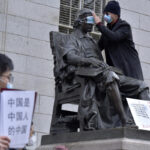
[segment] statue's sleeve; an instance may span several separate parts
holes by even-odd
[[[77,46],[76,39],[74,38],[70,38],[69,40],[64,47],[64,52],[63,57],[64,57],[69,53],[73,54],[78,55],[79,47]]]
[[[72,39],[68,41],[64,49],[64,54],[63,58],[66,63],[72,65],[89,65],[89,62],[86,62],[84,57],[80,56],[80,49],[78,45],[76,40],[74,39]]]
[[[68,52],[66,56],[66,60],[68,64],[73,65],[83,66],[86,65],[90,65],[88,61],[87,63],[85,60],[86,59],[82,57],[70,52]]]

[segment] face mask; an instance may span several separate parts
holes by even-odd
[[[107,23],[111,23],[112,21],[112,19],[110,15],[106,15],[105,13],[104,18],[104,19]]]
[[[93,16],[90,16],[86,17],[86,23],[89,24],[94,24],[95,23],[94,18]]]
[[[13,84],[9,82],[8,82],[6,86],[7,89],[12,89],[13,88]]]

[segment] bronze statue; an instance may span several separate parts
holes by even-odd
[[[88,9],[83,9],[79,11],[79,12],[74,24],[74,30],[70,36],[69,34],[67,41],[64,45],[64,47],[60,46],[61,52],[59,55],[55,53],[58,62],[55,62],[55,65],[60,66],[54,69],[57,84],[61,80],[61,91],[65,91],[67,89],[72,89],[79,84],[76,80],[76,76],[81,77],[85,82],[79,105],[78,117],[80,125],[81,130],[92,130],[105,128],[109,127],[124,126],[129,126],[133,124],[132,118],[129,114],[128,105],[125,109],[124,107],[122,99],[126,98],[126,97],[150,100],[149,92],[148,88],[143,81],[127,77],[121,74],[119,70],[115,69],[115,73],[113,68],[104,63],[103,58],[101,52],[98,48],[97,44],[94,40],[88,33],[92,31],[93,26],[92,17],[92,12]],[[61,123],[61,121],[66,122],[62,119],[58,119]],[[109,110],[113,107],[113,111]],[[75,120],[74,118],[69,120]],[[105,106],[105,110],[103,106]],[[117,117],[115,116],[117,113]],[[55,124],[52,125],[55,126]]]
[[[95,82],[99,90],[99,92],[106,92],[113,105],[119,116],[122,122],[122,125],[125,126],[128,124],[128,121],[125,114],[122,103],[119,89],[120,87],[121,92],[130,97],[138,95],[137,99],[138,98],[142,99],[141,93],[146,87],[142,81],[140,81],[130,78],[128,78],[124,76],[119,76],[111,70],[109,66],[103,62],[103,59],[101,53],[98,49],[97,45],[93,39],[87,33],[92,31],[93,24],[91,23],[87,23],[87,18],[88,16],[92,16],[92,14],[89,10],[85,9],[84,9],[79,12],[78,17],[75,23],[75,29],[73,33],[72,34],[72,39],[70,39],[67,43],[65,47],[64,54],[64,59],[67,64],[76,68],[77,69],[80,67],[85,67],[90,70],[92,67],[92,72],[90,72],[89,76],[87,73],[83,76],[88,77]],[[146,97],[147,100],[150,97]]]

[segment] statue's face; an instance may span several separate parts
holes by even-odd
[[[86,33],[89,32],[91,32],[93,27],[93,24],[85,23],[83,23],[82,26],[82,31]]]
[[[84,21],[81,26],[82,26],[82,30],[84,33],[91,32],[94,24],[94,19],[92,15],[93,14],[85,14],[85,17],[83,19]]]

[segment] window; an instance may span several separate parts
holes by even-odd
[[[73,28],[73,24],[76,17],[77,12],[81,9],[84,8],[88,8],[95,11],[97,15],[101,17],[101,18],[103,22],[102,15],[103,9],[105,5],[105,1],[107,0],[60,0],[60,10],[59,27],[59,31],[64,33],[68,33],[72,32]],[[99,39],[100,34],[101,33],[97,32],[96,28],[93,28],[93,32],[91,33],[92,35],[95,39]]]

